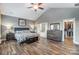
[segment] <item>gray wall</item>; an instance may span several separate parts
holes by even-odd
[[[74,18],[79,17],[78,14],[79,16],[79,8],[53,8],[46,11],[46,12],[39,17],[37,21],[38,23],[47,22],[49,26],[50,22],[51,23],[59,22],[61,26],[60,27],[61,31],[62,29],[62,27],[63,23],[62,25],[63,19]],[[49,27],[48,26],[48,28],[49,28]]]
[[[48,10],[37,19],[37,24],[43,23],[47,23],[48,24],[47,29],[51,29],[49,27],[50,23],[60,23],[60,30],[63,30],[63,20],[66,19],[70,19],[75,18],[76,24],[75,23],[76,27],[76,33],[75,31],[76,35],[75,33],[76,38],[75,41],[77,41],[79,44],[79,38],[78,40],[79,36],[78,37],[79,33],[79,30],[78,32],[79,28],[79,8],[52,8]],[[44,31],[43,34],[45,33]],[[41,33],[40,35],[42,35]],[[38,30],[37,29],[37,31],[38,31]]]
[[[0,15],[0,39],[1,37],[1,13]]]
[[[14,27],[18,27],[18,19],[20,18],[14,17],[3,15],[1,15],[2,21],[2,38],[5,38],[7,31],[7,25],[11,25],[14,29]],[[27,20],[26,19],[26,24],[28,25],[25,25],[29,27],[30,24],[33,24],[33,21]],[[13,32],[13,29],[12,30]]]

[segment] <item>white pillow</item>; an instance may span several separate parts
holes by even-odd
[[[16,31],[16,33],[23,33],[23,31]]]
[[[22,32],[26,33],[30,33],[30,31],[29,30],[25,30]]]

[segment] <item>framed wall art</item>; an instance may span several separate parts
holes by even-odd
[[[18,19],[18,26],[26,26],[26,19]]]

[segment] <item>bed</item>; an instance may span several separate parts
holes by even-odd
[[[16,28],[14,29],[15,33],[15,39],[17,40],[17,44],[18,42],[19,44],[25,42],[29,43],[33,42],[38,41],[38,35],[39,34],[30,32],[29,28]]]

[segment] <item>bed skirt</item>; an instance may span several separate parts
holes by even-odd
[[[34,37],[30,38],[25,38],[27,39],[19,44],[28,43],[28,44],[38,41],[38,37]]]

